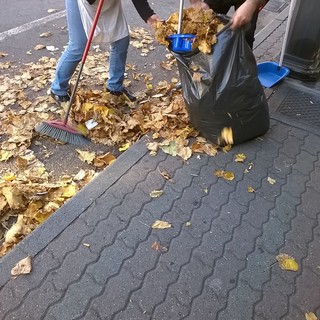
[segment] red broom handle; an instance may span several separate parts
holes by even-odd
[[[99,3],[97,9],[92,26],[91,27],[87,42],[82,56],[80,68],[77,76],[75,84],[72,91],[68,106],[63,123],[64,123],[65,126],[67,123],[70,112],[75,96],[82,72],[91,44],[93,38],[97,23],[99,19],[102,7],[104,3],[104,0],[99,0]]]
[[[86,60],[91,44],[93,38],[97,23],[99,19],[103,4],[104,4],[104,0],[100,0],[98,5],[97,9],[92,26],[91,27],[90,31],[84,52],[82,58],[82,64],[84,64]]]

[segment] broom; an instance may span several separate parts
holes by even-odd
[[[89,35],[82,57],[78,74],[69,102],[64,119],[62,120],[57,120],[45,121],[38,125],[35,129],[39,134],[45,135],[64,142],[76,145],[82,145],[87,144],[90,140],[85,137],[77,130],[67,124],[72,105],[74,100],[77,88],[80,81],[80,77],[91,45],[92,40],[98,20],[100,15],[104,0],[99,0],[99,3]]]

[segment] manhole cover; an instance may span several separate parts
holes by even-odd
[[[307,124],[315,126],[320,128],[320,96],[307,93],[299,91],[292,89],[289,93],[285,100],[282,102],[277,111],[282,114],[303,122]]]
[[[267,3],[267,5],[263,8],[266,10],[273,12],[281,12],[287,4],[287,1],[282,0],[272,0]]]

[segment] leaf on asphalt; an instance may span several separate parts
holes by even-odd
[[[189,227],[191,226],[191,222],[189,220],[188,223],[187,221],[185,225],[188,227]]]
[[[157,220],[151,225],[152,229],[166,229],[171,228],[171,224],[166,221],[158,220]]]
[[[44,38],[52,36],[52,33],[50,32],[44,32],[46,33],[41,33],[40,36],[42,38]]]
[[[165,170],[160,171],[160,170],[158,167],[159,172],[161,175],[163,177],[167,180],[171,180],[172,178],[170,174]]]
[[[270,177],[268,177],[267,180],[271,185],[274,185],[276,182],[276,180]]]
[[[50,13],[54,13],[58,11],[57,9],[48,9],[48,11],[46,12]]]
[[[305,320],[319,320],[317,316],[312,312],[306,312],[305,315]]]
[[[70,198],[74,196],[77,192],[78,190],[75,184],[71,184],[63,187],[61,187],[62,192],[61,196],[65,198]]]
[[[32,261],[30,256],[27,257],[19,261],[13,269],[12,267],[11,274],[12,276],[16,277],[22,274],[28,274],[31,272],[32,268]]]
[[[93,163],[94,160],[96,156],[95,152],[84,151],[79,149],[76,149],[77,153],[78,151],[79,157],[83,162],[86,162],[90,164]]]
[[[214,175],[220,178],[221,177],[225,179],[226,180],[230,181],[234,180],[235,176],[233,172],[227,171],[226,171],[219,169],[214,171]]]
[[[235,158],[235,162],[239,162],[242,163],[246,160],[246,155],[243,153],[238,153],[240,154],[236,154]]]
[[[164,253],[168,251],[167,247],[161,245],[161,244],[156,241],[154,241],[151,246],[152,249],[156,251],[160,251],[160,252]]]
[[[45,45],[39,44],[35,46],[34,49],[34,50],[38,51],[39,50],[45,49],[47,47]]]
[[[255,191],[255,190],[252,186],[248,186],[247,191],[250,193],[254,193]]]
[[[293,257],[283,253],[284,254],[279,254],[276,258],[278,262],[280,268],[284,270],[294,271],[298,271],[299,267],[298,264]]]
[[[157,198],[161,196],[164,192],[163,190],[154,190],[150,192],[150,197],[153,198]]]
[[[94,163],[93,161],[94,166],[98,167],[102,167],[107,166],[113,163],[116,159],[116,158],[111,152],[107,152],[106,154],[98,156],[94,159]]]
[[[118,150],[121,152],[125,151],[130,147],[130,143],[125,143],[127,144],[122,145]]]

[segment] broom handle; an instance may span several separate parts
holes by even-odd
[[[179,13],[178,28],[177,33],[180,34],[181,34],[182,30],[182,22],[183,14],[184,0],[180,0]]]
[[[286,48],[287,45],[290,28],[294,8],[296,4],[296,0],[291,0],[287,22],[285,34],[282,47],[281,52],[279,63],[279,67],[282,67],[283,62]]]
[[[73,103],[80,79],[85,62],[87,58],[88,54],[94,34],[98,20],[99,20],[100,15],[104,1],[105,0],[99,0],[99,3],[97,9],[92,26],[91,27],[87,42],[83,53],[81,61],[79,70],[74,87],[73,88],[66,113],[63,123],[66,124],[68,120],[71,108],[71,107]]]

